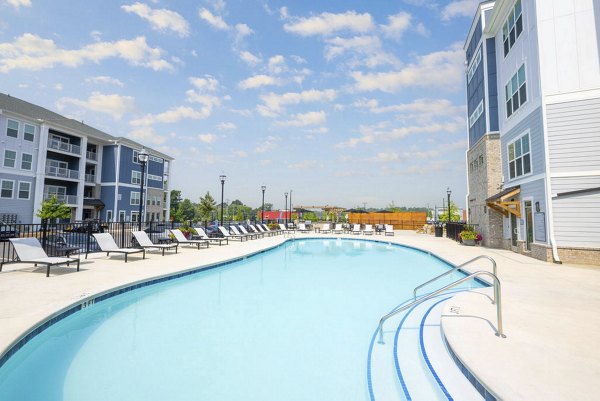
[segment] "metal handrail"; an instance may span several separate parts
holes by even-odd
[[[378,331],[379,329],[379,335],[378,344],[384,344],[383,337],[383,326],[384,322],[393,316],[405,310],[417,305],[442,293],[464,282],[481,275],[489,275],[494,281],[494,300],[491,304],[496,304],[497,316],[497,330],[496,335],[503,338],[507,337],[503,333],[501,302],[501,287],[499,279],[492,273],[485,271],[478,271],[468,276],[458,280],[438,290],[395,310],[382,317],[379,322]]]
[[[413,293],[413,299],[416,300],[417,290],[435,281],[440,278],[445,276],[463,267],[468,264],[480,259],[487,259],[492,262],[492,271],[495,277],[497,274],[497,268],[496,263],[494,259],[488,256],[484,255],[480,255],[451,269],[418,286],[414,288]]]

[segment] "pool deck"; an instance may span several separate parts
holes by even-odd
[[[459,264],[479,255],[488,255],[496,260],[501,284],[505,339],[495,336],[496,312],[489,298],[475,292],[461,293],[447,302],[442,319],[444,334],[456,354],[478,379],[500,400],[585,400],[600,399],[600,348],[596,343],[600,335],[600,268],[596,267],[546,263],[508,251],[478,247],[466,247],[447,239],[406,231],[397,231],[395,236],[296,234],[295,238],[332,237],[371,239],[407,245],[429,251],[454,264]],[[180,247],[179,253],[162,256],[157,251],[148,253],[145,261],[133,254],[125,265],[122,255],[92,254],[87,261],[82,259],[80,273],[71,267],[52,268],[50,278],[45,278],[45,268],[26,264],[6,264],[0,274],[0,355],[4,354],[21,336],[46,319],[85,300],[117,288],[146,280],[246,256],[283,243],[287,238],[282,235],[243,243],[232,241],[226,246],[216,246],[198,250],[194,247]],[[489,262],[483,260],[467,267],[467,271],[492,270]],[[492,295],[491,289],[483,289],[488,295]]]

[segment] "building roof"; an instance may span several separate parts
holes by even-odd
[[[12,96],[8,94],[0,93],[0,114],[4,111],[6,111],[35,120],[40,124],[46,124],[50,126],[54,126],[58,129],[62,128],[78,132],[90,137],[106,142],[113,142],[117,140],[129,146],[137,148],[145,148],[150,154],[161,157],[168,160],[174,160],[170,156],[127,138],[113,136],[76,120],[68,118],[52,111],[42,107]]]

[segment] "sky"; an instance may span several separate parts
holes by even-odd
[[[332,205],[344,207],[441,206],[448,186],[457,205],[464,206],[467,186],[465,153],[467,146],[463,45],[476,9],[477,0],[309,0],[297,1],[261,0],[134,1],[90,0],[82,1],[0,0],[0,91],[76,119],[115,136],[125,136],[174,157],[169,187],[181,190],[183,197],[196,201],[208,191],[219,201],[221,192],[220,174],[226,175],[224,199],[231,201],[238,199],[252,207],[261,205],[261,185],[266,185],[265,201],[283,209],[286,192],[293,191],[293,205]]]

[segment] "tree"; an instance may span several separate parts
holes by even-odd
[[[181,195],[181,191],[179,190],[172,190],[170,193],[170,215],[172,219],[178,221],[182,220],[182,219],[178,212],[179,206],[182,200]]]
[[[71,209],[63,202],[59,202],[56,196],[52,196],[50,199],[43,201],[40,208],[37,212],[36,215],[42,219],[47,219],[53,222],[57,219],[63,219],[70,218],[71,214]]]
[[[194,220],[196,212],[194,204],[188,199],[186,198],[180,203],[178,207],[177,214],[180,219],[185,221],[190,220]]]
[[[452,200],[450,203],[450,217],[451,217],[450,221],[455,221],[457,222],[461,220],[461,218],[456,205]],[[438,219],[442,222],[447,222],[448,220],[448,210],[446,209],[443,213],[439,214]]]
[[[216,203],[213,197],[207,192],[204,197],[200,198],[200,202],[197,210],[199,219],[204,222],[205,227],[206,226],[211,217],[211,213],[216,210]]]
[[[265,203],[264,206],[264,210],[267,211],[272,211],[273,205],[272,203]],[[258,209],[262,210],[262,206],[261,208]]]

